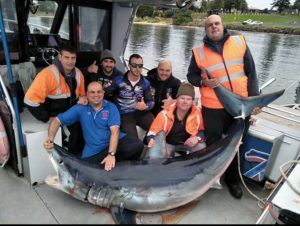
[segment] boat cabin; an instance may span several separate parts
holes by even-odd
[[[1,9],[4,28],[5,32],[1,31],[1,37],[5,38],[6,42],[0,42],[1,88],[1,99],[8,109],[8,113],[12,118],[9,135],[11,154],[9,161],[18,175],[24,174],[29,180],[31,184],[42,182],[45,176],[52,167],[47,165],[48,161],[47,156],[43,149],[42,142],[47,134],[48,124],[37,121],[23,106],[23,97],[37,73],[52,62],[55,58],[61,44],[69,43],[75,46],[77,50],[77,68],[84,68],[100,58],[101,50],[110,49],[116,58],[118,68],[125,71],[126,65],[123,55],[126,47],[128,38],[138,5],[153,5],[165,7],[188,7],[191,1],[173,0],[140,0],[136,1],[120,0],[91,0],[87,1],[71,0],[15,0],[13,1],[1,1]],[[8,51],[8,57],[5,56],[5,46]]]

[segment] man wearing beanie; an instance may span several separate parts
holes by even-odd
[[[204,140],[204,126],[201,109],[194,105],[193,102],[195,95],[194,87],[188,83],[182,83],[178,89],[176,102],[171,105],[166,109],[162,110],[157,116],[153,122],[147,134],[148,147],[150,148],[147,153],[150,158],[164,158],[173,157],[176,152],[186,154],[203,149],[206,146]],[[165,148],[156,153],[155,145],[158,145],[158,142],[162,142],[166,143]]]
[[[116,61],[111,51],[107,49],[104,49],[101,54],[99,64],[95,61],[86,69],[83,72],[85,76],[85,82],[86,88],[90,82],[95,81],[99,81],[102,85],[105,91],[104,98],[112,102],[114,101],[113,90],[114,92],[112,84],[115,77],[119,75],[124,74],[116,68]]]

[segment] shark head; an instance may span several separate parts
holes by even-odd
[[[57,174],[54,179],[50,177],[46,179],[46,183],[51,186],[55,188],[63,191],[68,194],[70,194],[77,199],[82,201],[86,201],[86,197],[90,190],[90,185],[87,185],[78,180],[78,176],[76,172],[70,163],[70,160],[80,161],[75,156],[69,153],[61,147],[55,144],[54,143],[54,148],[50,156],[50,160]]]
[[[50,156],[50,160],[57,174],[57,179],[61,187],[60,189],[66,191],[64,192],[69,193],[69,191],[73,190],[75,186],[74,179],[70,173],[64,162],[64,160],[62,156],[60,154],[58,150],[54,149],[53,150]],[[49,180],[47,184],[51,185],[53,185],[48,183],[50,183]]]

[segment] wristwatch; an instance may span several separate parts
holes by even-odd
[[[109,155],[114,156],[115,156],[116,152],[108,152]]]
[[[198,143],[201,143],[205,141],[200,137],[197,136]]]

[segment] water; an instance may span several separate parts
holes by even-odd
[[[296,91],[300,78],[300,36],[294,35],[288,35],[264,33],[245,32],[243,31],[233,33],[239,33],[244,35],[253,56],[256,66],[260,86],[272,78],[277,79],[273,83],[264,89],[262,93],[267,93],[286,88],[285,94],[274,102],[278,104],[294,103],[296,99],[299,100],[299,91],[296,98]],[[156,67],[160,59],[167,58],[171,60],[173,64],[173,74],[180,79],[186,79],[187,70],[189,65],[193,47],[201,44],[204,34],[204,29],[197,27],[189,27],[149,25],[134,24],[130,35],[128,44],[125,53],[125,57],[127,60],[132,53],[138,53],[143,56],[145,66],[150,69]]]

